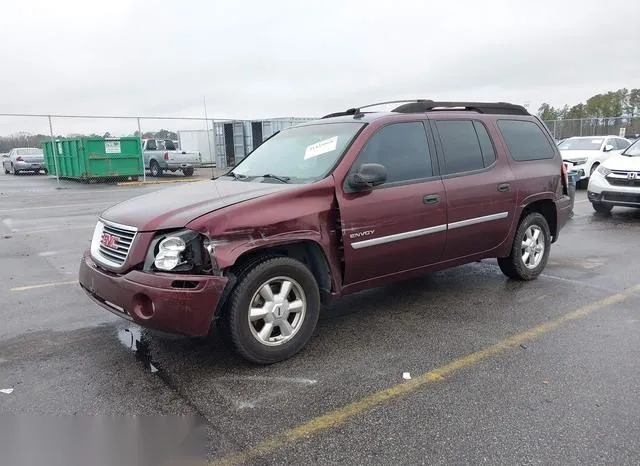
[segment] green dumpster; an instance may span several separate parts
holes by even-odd
[[[129,178],[136,178],[143,175],[143,169],[140,139],[135,137],[109,138],[91,137],[61,139],[55,140],[55,148],[52,147],[52,141],[43,142],[43,149],[46,167],[49,174],[64,178],[84,180],[99,180]]]

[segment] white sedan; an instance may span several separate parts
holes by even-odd
[[[614,206],[640,207],[640,138],[621,153],[612,156],[602,163],[600,165],[589,180],[587,191],[588,198],[596,212],[603,213],[609,213]]]
[[[616,136],[595,136],[593,137],[574,137],[568,138],[561,142],[558,147],[563,159],[568,165],[569,170],[578,171],[580,181],[589,178],[598,167],[601,164],[611,156],[616,154],[629,147],[631,143],[627,139]]]

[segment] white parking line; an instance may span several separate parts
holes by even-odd
[[[21,235],[42,233],[53,232],[63,232],[67,230],[92,229],[95,227],[95,223],[91,225],[73,226],[65,226],[53,227],[42,229],[26,230],[22,230],[16,229],[11,232],[11,234],[16,235]]]
[[[63,208],[84,207],[97,207],[114,204],[116,202],[110,201],[106,202],[87,204],[76,204],[54,205],[41,206],[29,207],[16,208],[6,209],[0,209],[0,213],[9,212],[18,212],[34,210],[51,209]]]
[[[60,286],[77,284],[78,280],[77,279],[73,281],[59,282],[54,282],[35,285],[31,285],[15,287],[10,289],[9,291],[14,292],[18,292],[25,291],[42,288]]]

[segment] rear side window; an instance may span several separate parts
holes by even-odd
[[[483,124],[479,122],[468,120],[441,120],[435,122],[442,146],[445,166],[444,174],[448,175],[478,170],[482,169],[494,163],[496,158],[492,143]]]
[[[517,161],[526,161],[548,159],[552,159],[555,154],[554,149],[539,126],[532,122],[519,120],[499,120],[497,123],[500,131],[505,141],[513,159]]]
[[[484,166],[487,167],[493,164],[496,160],[496,156],[493,145],[486,129],[484,125],[477,121],[473,122],[476,133],[479,140],[484,162]]]
[[[360,153],[354,167],[367,163],[376,163],[384,165],[387,170],[388,175],[386,184],[426,178],[433,176],[432,168],[425,129],[421,122],[395,123],[384,127],[377,131],[368,141]]]

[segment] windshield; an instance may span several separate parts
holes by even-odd
[[[285,129],[260,145],[229,173],[237,175],[237,178],[270,176],[264,182],[285,182],[300,183],[309,182],[323,178],[328,174],[359,130],[363,127],[363,123],[357,122],[345,122],[308,125]]]
[[[595,137],[593,138],[570,138],[565,140],[558,145],[558,150],[599,150],[604,139],[602,138]]]
[[[41,149],[37,148],[21,148],[16,150],[17,155],[42,155],[43,153]]]
[[[640,139],[637,139],[634,143],[627,148],[623,153],[624,154],[622,155],[635,157],[636,156],[640,156]]]

